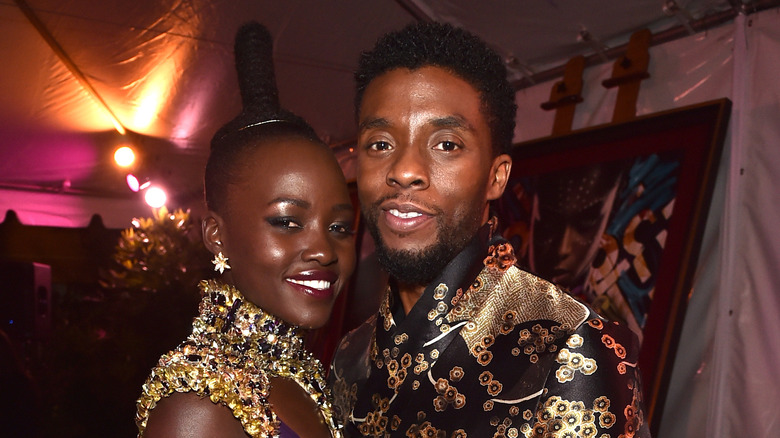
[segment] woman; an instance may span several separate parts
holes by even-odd
[[[253,22],[239,30],[236,40],[236,61],[245,110],[214,135],[205,175],[205,188],[208,211],[202,223],[203,239],[222,278],[201,283],[203,296],[191,335],[175,350],[163,356],[144,385],[136,419],[141,437],[209,436],[341,437],[331,414],[330,396],[321,364],[303,349],[303,329],[322,327],[328,320],[334,301],[354,269],[353,211],[344,177],[330,149],[319,140],[306,122],[279,107],[271,57],[271,37],[263,27]]]

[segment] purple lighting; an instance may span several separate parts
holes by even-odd
[[[126,177],[127,184],[130,189],[134,192],[139,192],[137,191],[143,190],[147,188],[151,185],[151,181],[147,179],[142,184],[137,177],[132,174],[128,174]]]
[[[140,188],[140,185],[138,180],[134,175],[130,174],[129,173],[126,177],[127,184],[130,189],[134,192],[138,192]]]

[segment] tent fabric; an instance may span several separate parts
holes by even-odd
[[[640,116],[727,96],[733,103],[728,136],[718,174],[659,436],[772,437],[780,422],[775,403],[780,397],[780,382],[774,372],[779,351],[780,300],[772,287],[780,282],[780,238],[773,233],[780,208],[780,124],[775,122],[780,111],[780,8],[754,14],[738,16],[734,22],[651,48],[650,78],[643,81],[637,109]],[[79,16],[83,0],[30,0],[44,23],[143,146],[148,145],[150,169],[186,187],[181,203],[199,204],[201,174],[210,134],[239,110],[230,52],[235,25],[248,17],[264,17],[274,36],[282,103],[310,120],[320,134],[336,143],[354,136],[351,72],[359,49],[370,47],[376,36],[414,20],[395,1],[377,1],[353,13],[364,2],[214,2],[202,0],[179,2],[96,2]],[[25,186],[35,184],[47,188],[43,193],[15,190],[0,190],[0,215],[13,208],[24,224],[84,227],[96,212],[108,228],[125,228],[133,216],[150,215],[139,199],[67,195],[67,187],[125,189],[123,175],[113,172],[103,157],[114,146],[113,127],[103,111],[75,80],[12,2],[0,3],[0,50],[8,67],[0,78],[0,134],[3,138],[0,182]],[[519,61],[536,60],[542,68],[555,60],[521,54],[530,40],[499,35],[500,28],[536,28],[558,44],[576,40],[579,16],[568,17],[569,25],[550,31],[546,23],[526,20],[572,7],[581,2],[549,1],[530,2],[522,21],[493,25],[499,17],[511,18],[515,2],[497,2],[498,12],[476,11],[460,2],[414,0],[415,4],[441,19],[450,19],[495,42],[522,41],[514,49]],[[611,73],[611,62],[586,68],[582,103],[577,107],[574,129],[610,122],[617,91],[600,86]],[[518,91],[517,142],[549,135],[554,115],[538,107],[548,99],[552,81]],[[622,5],[640,3],[648,10],[659,7],[657,1],[611,2],[597,25],[615,23]],[[700,9],[730,7],[728,1],[701,1]],[[347,147],[340,150],[349,177],[353,163]],[[151,122],[143,105],[158,106]],[[595,35],[619,36],[610,32],[589,26]],[[338,32],[339,26],[357,32]],[[160,10],[142,10],[156,4]]]
[[[342,145],[355,141],[353,75],[360,51],[371,47],[378,36],[417,20],[446,21],[465,28],[482,37],[504,57],[512,80],[526,83],[529,76],[560,64],[571,55],[594,53],[594,47],[620,47],[636,29],[647,27],[655,34],[680,27],[680,20],[657,0],[600,0],[598,9],[578,0],[545,0],[474,2],[442,0],[344,0],[327,2],[308,0],[273,1],[269,0],[162,0],[20,0],[0,3],[0,53],[6,66],[0,78],[0,188],[36,188],[49,194],[126,197],[129,193],[122,173],[108,161],[118,142],[129,141],[147,155],[140,167],[151,180],[161,183],[174,197],[168,207],[189,206],[200,202],[202,173],[211,134],[240,110],[232,56],[233,37],[239,26],[252,18],[266,24],[274,37],[274,56],[282,105],[306,118],[329,144]],[[733,14],[739,7],[726,0],[685,0],[677,3],[692,19]],[[128,132],[125,139],[116,132],[109,111]],[[346,170],[351,171],[350,154],[342,154]],[[149,215],[149,208],[141,207],[134,215]],[[122,220],[118,210],[106,223]]]
[[[364,7],[360,1],[324,2],[215,1],[211,0],[155,1],[27,0],[0,4],[0,52],[7,67],[0,76],[0,188],[31,188],[92,196],[128,197],[124,173],[110,162],[111,153],[122,142],[129,142],[145,155],[139,168],[151,179],[161,183],[174,195],[170,207],[193,205],[202,199],[202,175],[212,134],[241,110],[233,58],[233,40],[238,26],[252,19],[264,22],[274,36],[274,50],[280,97],[285,107],[305,117],[328,142],[336,143],[354,137],[352,70],[361,48],[370,47],[378,35],[415,20],[393,1],[383,0]],[[63,54],[74,64],[105,104],[105,109],[62,59]],[[26,3],[46,30],[37,30],[20,5]],[[116,131],[107,107],[129,133],[123,137]],[[124,220],[149,213],[149,207],[142,207]],[[106,222],[120,220],[120,212],[115,212]],[[56,45],[47,42],[42,33],[50,34]]]
[[[689,301],[658,437],[775,437],[780,420],[775,401],[780,399],[780,381],[776,377],[777,359],[780,355],[780,339],[774,335],[780,331],[780,299],[773,287],[780,282],[780,240],[774,232],[780,212],[780,147],[780,124],[774,122],[780,112],[780,83],[776,79],[780,64],[780,14],[776,9],[748,16],[739,16],[733,23],[650,49],[650,78],[642,82],[637,114],[647,114],[724,97],[733,100],[732,114],[705,230],[693,288]],[[616,93],[601,86],[601,81],[611,76],[611,64],[587,69],[584,74],[583,103],[577,106],[574,129],[606,123],[610,120]],[[552,82],[518,91],[518,139],[525,140],[547,135],[552,124],[553,113],[539,114],[539,104],[547,100]]]
[[[88,226],[95,215],[99,216],[104,226],[110,229],[122,229],[131,226],[128,218],[149,216],[150,208],[139,199],[118,199],[70,195],[54,193],[44,193],[33,191],[5,190],[0,189],[0,212],[14,211],[22,224],[34,226],[60,227],[69,228],[84,228]]]

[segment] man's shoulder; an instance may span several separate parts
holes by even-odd
[[[373,315],[365,321],[342,337],[336,349],[331,365],[332,369],[342,373],[352,369],[368,367],[368,355],[374,334],[376,323],[376,315]]]
[[[329,376],[329,381],[333,397],[334,416],[344,425],[349,421],[349,416],[357,398],[358,388],[363,386],[371,371],[370,358],[370,351],[377,317],[374,315],[357,327],[346,334],[341,340],[335,352],[331,365]]]
[[[377,315],[373,314],[367,319],[355,328],[351,330],[345,335],[342,338],[339,345],[339,349],[348,348],[352,343],[365,344],[371,340],[376,323]]]
[[[489,311],[493,313],[498,312],[503,319],[509,313],[516,323],[543,320],[553,321],[566,326],[570,330],[574,330],[589,318],[595,315],[588,306],[563,291],[557,285],[513,265],[503,269],[487,267],[480,272],[474,288],[469,290],[462,304],[463,311],[474,315]]]

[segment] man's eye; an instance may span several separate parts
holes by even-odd
[[[376,151],[385,151],[391,149],[391,147],[390,143],[383,141],[379,141],[368,144],[368,149]]]
[[[445,151],[453,151],[461,147],[458,143],[451,141],[443,141],[438,143],[437,143],[434,148],[435,149]]]
[[[272,217],[267,219],[268,223],[272,226],[286,229],[290,229],[303,228],[294,218],[286,217]]]

